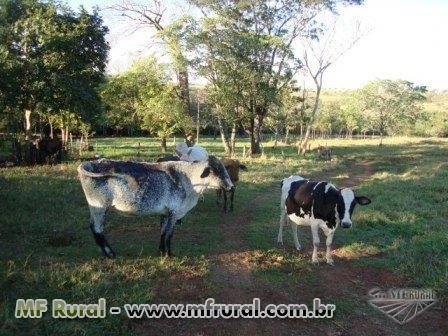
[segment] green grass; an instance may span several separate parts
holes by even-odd
[[[112,212],[107,219],[107,235],[119,258],[113,261],[104,259],[93,242],[88,225],[88,209],[76,173],[77,161],[50,167],[18,167],[0,170],[0,334],[44,335],[56,333],[82,335],[98,334],[119,335],[134,334],[137,325],[120,315],[97,321],[77,320],[60,322],[47,316],[41,320],[18,320],[13,317],[16,298],[62,298],[74,303],[92,303],[105,296],[109,306],[171,299],[175,302],[191,301],[200,302],[217,291],[210,279],[211,256],[221,243],[221,219],[223,215],[216,206],[214,193],[209,192],[176,230],[174,241],[175,257],[170,260],[160,260],[157,251],[159,235],[158,218],[122,217]],[[341,184],[347,176],[347,168],[353,173],[360,173],[359,162],[372,161],[375,174],[357,186],[356,191],[372,198],[372,205],[355,210],[353,230],[338,230],[335,239],[341,247],[340,254],[355,265],[370,265],[391,269],[406,278],[409,285],[435,288],[445,303],[448,297],[448,165],[447,161],[448,141],[437,139],[391,138],[385,140],[385,146],[377,147],[378,139],[356,140],[316,140],[313,145],[323,144],[333,148],[335,158],[330,162],[318,161],[312,152],[304,158],[297,156],[295,146],[282,144],[276,148],[269,142],[264,144],[264,153],[260,158],[241,158],[250,171],[242,174],[237,191],[234,218],[243,215],[244,205],[254,202],[243,230],[248,247],[252,252],[251,268],[256,279],[269,286],[287,286],[291,284],[316,285],[321,271],[311,266],[309,253],[299,254],[293,251],[290,229],[284,231],[285,248],[278,248],[276,242],[278,226],[280,180],[294,173],[310,176],[327,172],[334,183]],[[151,161],[162,155],[157,141],[149,138],[111,138],[91,140],[95,151],[84,153],[83,157],[92,157],[94,153],[116,158],[129,158]],[[220,142],[207,139],[200,143],[215,155],[223,155]],[[345,318],[350,312],[351,299],[336,298]],[[201,297],[190,298],[187,294],[190,282],[200,287]],[[240,159],[244,146],[248,147],[248,140],[237,142],[237,155]],[[161,286],[167,286],[174,293],[172,297],[160,291]],[[309,234],[300,236],[303,242],[309,241]]]

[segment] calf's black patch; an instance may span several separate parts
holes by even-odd
[[[326,222],[328,227],[332,228],[336,227],[336,210],[339,218],[343,217],[345,209],[343,199],[339,191],[332,187],[328,188],[327,193],[325,190],[328,182],[322,182],[305,180],[301,180],[292,183],[286,201],[286,211],[288,215],[293,214],[303,218],[305,215],[309,216],[313,215],[315,219],[320,219]]]

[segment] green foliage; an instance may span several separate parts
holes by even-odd
[[[264,118],[268,116],[271,108],[281,105],[281,91],[288,85],[301,67],[301,62],[294,53],[292,44],[300,35],[309,34],[310,38],[316,35],[319,23],[312,19],[320,12],[327,8],[336,6],[337,2],[317,1],[304,2],[300,1],[250,1],[236,2],[199,0],[191,2],[197,5],[205,15],[198,25],[197,33],[192,37],[192,43],[199,52],[200,56],[194,63],[199,73],[210,81],[212,95],[218,112],[231,119],[239,119],[251,138],[251,153],[259,153],[260,149],[259,144]]]
[[[100,110],[100,103],[96,88],[103,79],[109,46],[104,38],[108,30],[97,12],[89,13],[82,8],[78,14],[55,2],[46,2],[35,0],[3,0],[0,4],[0,22],[2,22],[0,32],[0,69],[2,74],[0,82],[0,104],[12,111],[27,109],[34,112],[38,106],[54,114],[67,110],[75,113],[87,121]]]
[[[415,86],[413,83],[401,80],[377,80],[368,84],[358,91],[358,95],[362,110],[367,116],[367,120],[371,125],[372,129],[377,130],[381,135],[388,134],[403,134],[403,130],[407,128],[414,123],[421,117],[421,108],[419,103],[425,99],[426,87]]]
[[[106,108],[105,115],[105,119],[108,126],[118,129],[129,127],[145,129],[162,138],[168,137],[181,127],[184,121],[181,111],[182,107],[175,88],[169,81],[169,74],[167,66],[163,64],[159,64],[154,56],[143,59],[137,60],[127,72],[114,76],[109,77],[107,82],[101,87],[101,93]]]

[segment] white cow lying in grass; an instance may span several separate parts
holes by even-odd
[[[196,162],[198,162],[207,161],[208,157],[208,153],[207,153],[206,149],[200,146],[196,145],[189,147],[188,146],[185,142],[180,142],[182,143],[178,143],[175,149],[176,154],[178,155],[181,161]]]

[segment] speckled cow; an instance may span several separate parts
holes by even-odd
[[[78,167],[78,171],[82,186],[89,206],[91,218],[91,229],[96,242],[107,257],[114,258],[115,254],[107,241],[103,232],[106,211],[110,208],[114,208],[120,212],[138,215],[161,214],[161,237],[159,249],[163,255],[171,256],[171,240],[176,221],[182,218],[197,204],[199,196],[206,188],[217,189],[224,188],[228,191],[234,187],[225,168],[215,156],[209,156],[207,161],[194,163],[181,161],[175,162],[150,163],[117,161],[105,159],[85,162]]]

